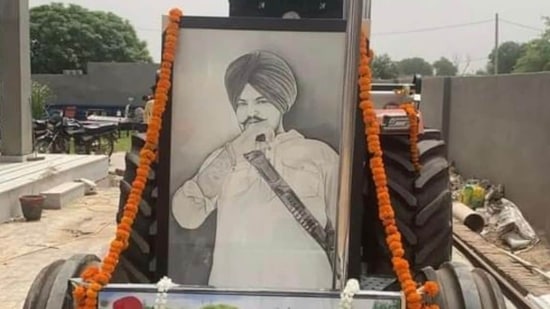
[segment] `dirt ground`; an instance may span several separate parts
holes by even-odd
[[[90,253],[103,257],[108,245],[114,234],[116,226],[115,217],[119,200],[119,190],[115,179],[106,187],[98,188],[98,195],[86,196],[59,210],[45,210],[40,221],[34,222],[26,222],[22,220],[15,220],[9,223],[0,224],[0,242],[3,246],[0,252],[0,302],[2,309],[18,309],[22,308],[27,292],[35,277],[41,269],[55,260],[68,258],[74,254]],[[529,251],[517,254],[521,257],[542,268],[546,271],[550,271],[550,247],[547,241],[543,241]],[[112,157],[113,169],[124,166],[124,154],[117,154]],[[455,251],[454,260],[458,256]]]
[[[531,249],[525,252],[517,253],[518,256],[522,258],[536,266],[540,267],[544,271],[550,274],[550,243],[544,238],[541,242]]]
[[[542,238],[539,243],[532,247],[522,251],[514,252],[514,254],[537,267],[546,272],[550,272],[550,244],[546,238]],[[509,248],[501,241],[497,240],[497,236],[496,233],[492,233],[483,236],[483,237],[500,248],[509,251]]]
[[[84,197],[59,210],[44,210],[40,221],[34,222],[26,222],[22,220],[15,220],[10,223],[0,224],[0,240],[2,247],[0,254],[0,303],[3,309],[22,309],[27,292],[35,277],[41,269],[55,260],[68,258],[74,254],[91,253],[102,257],[114,233],[116,224],[115,217],[118,205],[119,190],[116,186],[107,188],[98,188],[98,194]]]

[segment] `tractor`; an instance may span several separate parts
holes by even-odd
[[[424,127],[420,111],[422,78],[416,75],[410,83],[372,83],[369,64],[373,57],[369,39],[371,2],[367,0],[229,0],[229,17],[180,16],[177,10],[164,17],[163,60],[155,82],[155,109],[146,133],[133,134],[131,151],[126,154],[126,171],[121,181],[117,235],[104,259],[83,253],[45,266],[30,288],[24,309],[93,308],[410,308],[505,309],[503,294],[495,280],[486,271],[452,262],[452,208],[446,147],[440,131]]]

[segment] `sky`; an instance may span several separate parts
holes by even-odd
[[[420,0],[416,1],[404,0],[374,0],[372,6],[372,35],[371,44],[375,54],[387,53],[394,60],[412,57],[421,57],[432,62],[443,56],[458,63],[461,72],[471,72],[485,67],[488,55],[495,43],[495,14],[499,13],[499,42],[512,41],[525,42],[538,36],[544,27],[542,16],[550,16],[550,0]],[[174,7],[182,9],[186,15],[213,16],[228,16],[228,0],[71,0],[29,0],[31,6],[56,2],[73,3],[95,10],[111,11],[133,23],[140,38],[148,43],[149,50],[156,62],[160,60],[160,38],[161,16]]]

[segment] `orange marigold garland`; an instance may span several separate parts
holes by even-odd
[[[150,166],[157,156],[156,152],[162,123],[162,116],[168,100],[168,92],[171,86],[171,76],[173,64],[175,57],[179,31],[179,24],[183,13],[178,9],[172,9],[169,14],[170,22],[166,31],[160,74],[155,93],[155,99],[152,116],[147,129],[145,144],[141,151],[135,180],[133,181],[131,190],[125,206],[121,220],[117,227],[115,239],[111,242],[109,250],[104,258],[100,267],[96,266],[89,267],[82,273],[81,278],[85,284],[76,287],[72,293],[79,309],[97,309],[97,296],[102,287],[109,282],[119,260],[121,252],[128,247],[128,241],[147,179],[150,170]]]
[[[370,64],[373,56],[372,51],[367,49],[367,37],[362,31],[360,43],[360,62],[359,73],[360,105],[365,125],[365,131],[367,142],[367,148],[371,156],[369,163],[376,189],[379,211],[379,216],[383,224],[387,236],[386,241],[392,255],[392,264],[402,289],[406,296],[407,308],[412,309],[419,309],[423,308],[438,309],[437,305],[431,305],[425,304],[411,273],[409,263],[404,257],[405,252],[401,240],[401,235],[397,227],[393,208],[391,204],[389,192],[387,186],[387,179],[382,158],[382,150],[380,142],[380,127],[376,117],[373,103],[370,96],[371,84],[371,73]],[[428,281],[424,285],[424,290],[432,297],[436,295],[438,291],[436,283]],[[416,139],[417,133],[413,134],[413,130],[411,127],[411,139],[416,149]],[[407,113],[410,117],[410,109],[407,107]],[[414,112],[415,119],[412,123],[416,123],[416,112]],[[413,151],[412,157],[414,161],[415,156]]]
[[[414,167],[417,172],[421,170],[419,151],[418,146],[418,142],[419,126],[417,113],[416,109],[413,104],[409,102],[410,103],[405,103],[400,106],[406,112],[409,119],[410,127],[410,136],[409,134],[410,144],[411,162],[413,163]]]

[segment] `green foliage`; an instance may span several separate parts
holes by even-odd
[[[30,10],[31,55],[32,73],[41,73],[58,74],[65,70],[85,69],[88,62],[152,62],[145,42],[139,40],[133,27],[129,22],[110,12],[91,11],[80,6],[72,4],[66,6],[60,3],[55,3],[35,7]]]
[[[508,41],[501,44],[498,49],[498,74],[505,74],[512,73],[517,62],[521,58],[525,51],[525,46],[526,45],[511,41]],[[486,70],[489,73],[494,73],[495,50],[494,48],[488,56],[489,60]]]
[[[550,18],[545,17],[546,30],[540,37],[525,44],[524,50],[521,56],[518,60],[514,68],[514,72],[518,73],[531,72],[550,71]]]
[[[34,119],[38,119],[43,118],[46,114],[46,103],[54,98],[54,95],[51,89],[46,85],[38,83],[39,82],[32,81],[31,90],[31,106],[32,116]]]
[[[414,57],[412,58],[407,58],[402,60],[397,63],[397,66],[399,70],[400,75],[408,76],[418,74],[425,76],[433,76],[433,69],[432,65],[422,58],[418,57]]]
[[[223,304],[219,304],[217,305],[208,305],[201,308],[202,309],[240,309],[237,307]]]
[[[518,59],[517,63],[514,69],[515,73],[535,72],[546,71],[550,71],[550,41],[541,39],[537,39],[529,42],[526,47],[525,53],[522,57]]]
[[[441,58],[433,63],[433,68],[435,71],[435,75],[438,76],[455,76],[458,72],[458,68],[448,59],[444,57],[441,57]]]
[[[399,73],[396,64],[392,60],[387,54],[382,54],[378,56],[375,55],[371,65],[372,67],[372,75],[374,79],[388,80],[397,78]]]
[[[400,308],[399,303],[399,301],[395,300],[387,300],[385,301],[376,301],[373,306],[373,309],[398,309]]]

